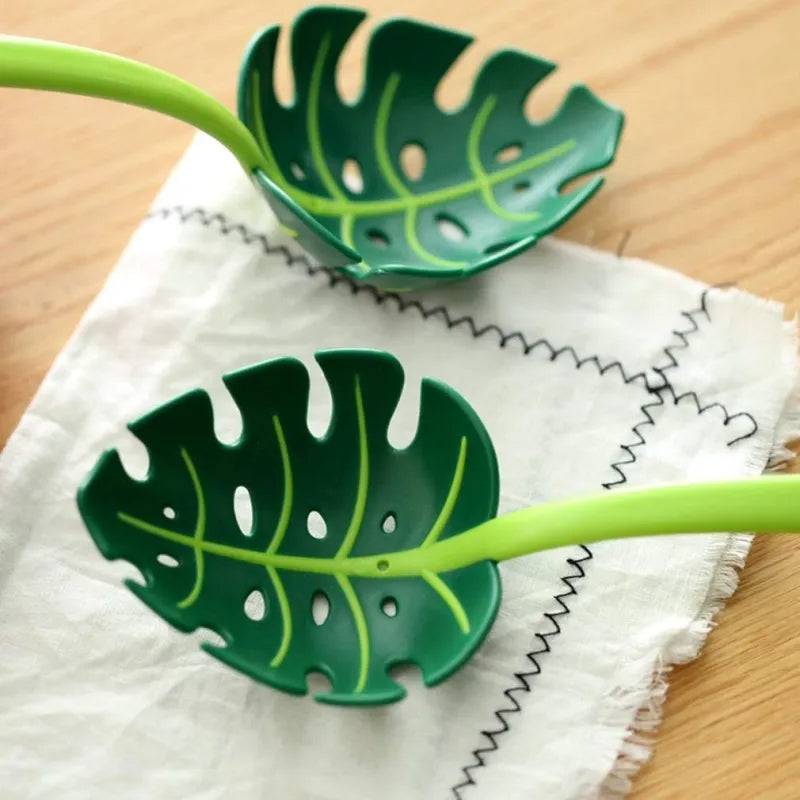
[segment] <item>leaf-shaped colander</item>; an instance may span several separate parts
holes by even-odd
[[[309,212],[325,229],[324,240],[346,254],[341,244],[360,256],[346,271],[358,280],[371,271],[373,280],[394,289],[457,279],[489,267],[534,244],[544,234],[556,228],[596,192],[603,180],[600,175],[565,195],[558,190],[571,179],[611,163],[624,118],[582,86],[573,88],[553,118],[535,125],[526,118],[523,107],[528,93],[555,68],[551,62],[511,49],[495,53],[483,64],[467,102],[455,112],[444,112],[434,100],[438,85],[473,38],[460,33],[406,19],[392,19],[375,28],[367,46],[364,89],[353,105],[344,104],[336,88],[335,71],[343,50],[365,14],[342,8],[315,8],[299,16],[292,30],[291,49],[295,89],[295,101],[288,109],[276,100],[272,79],[279,29],[273,26],[257,36],[248,49],[240,77],[239,114],[276,167],[264,187],[276,184],[296,202],[274,210],[308,249],[315,249],[296,205]],[[410,171],[404,152],[425,153],[422,172]],[[353,180],[347,181],[347,168],[353,169]]]
[[[407,19],[389,19],[374,30],[368,44],[363,93],[350,105],[337,92],[335,74],[343,50],[366,14],[341,7],[313,7],[298,15],[291,29],[291,55],[296,97],[289,107],[278,102],[272,83],[279,26],[265,28],[248,45],[239,80],[239,119],[201,90],[160,70],[111,55],[55,43],[9,37],[0,38],[0,85],[67,91],[133,103],[175,116],[209,133],[229,148],[262,191],[284,230],[320,262],[355,279],[398,291],[458,280],[508,259],[563,223],[597,191],[604,179],[599,174],[571,191],[564,188],[572,179],[607,166],[614,158],[623,123],[621,112],[605,104],[584,86],[574,86],[552,118],[534,124],[524,115],[527,94],[555,68],[551,62],[513,49],[496,52],[482,65],[468,100],[457,111],[444,111],[435,101],[436,90],[446,73],[473,39],[465,34]]]
[[[447,575],[428,569],[413,577],[377,581],[348,573],[352,560],[391,550],[425,549],[495,515],[498,499],[497,467],[491,443],[479,420],[461,397],[434,380],[422,384],[419,427],[412,445],[400,452],[388,445],[387,430],[402,390],[403,376],[399,362],[384,354],[341,351],[320,354],[318,360],[330,387],[334,414],[327,434],[318,440],[307,429],[309,377],[302,363],[282,358],[225,377],[224,381],[242,414],[243,432],[236,446],[222,445],[215,436],[210,400],[201,390],[185,395],[132,424],[129,429],[147,446],[151,461],[146,481],[130,480],[114,450],[104,456],[80,494],[80,506],[103,555],[130,561],[144,574],[145,585],[130,580],[127,585],[158,614],[181,630],[209,627],[225,639],[226,647],[205,646],[219,659],[263,682],[292,693],[306,692],[306,673],[319,670],[330,678],[333,690],[319,698],[331,702],[377,703],[402,698],[403,690],[386,673],[393,664],[415,661],[432,684],[447,676],[474,650],[498,608],[499,582],[496,567],[487,561]],[[242,531],[233,505],[240,485],[250,496],[252,522]],[[244,603],[255,591],[267,612],[256,621],[245,613]],[[328,612],[322,625],[312,614],[314,601]]]
[[[375,704],[399,700],[406,692],[388,673],[394,665],[416,663],[428,686],[449,677],[475,651],[493,623],[501,597],[497,562],[550,548],[621,537],[683,532],[746,531],[779,532],[800,530],[800,475],[610,492],[551,502],[497,516],[498,468],[489,434],[466,401],[449,387],[429,378],[422,382],[418,428],[410,445],[401,451],[388,444],[387,432],[402,390],[403,370],[395,358],[384,352],[342,350],[322,352],[317,357],[330,387],[333,413],[327,433],[317,438],[307,429],[309,378],[304,366],[294,359],[276,359],[223,378],[243,418],[243,432],[235,444],[221,444],[215,435],[210,399],[202,390],[187,393],[128,426],[149,450],[150,468],[142,481],[128,476],[115,449],[104,453],[78,491],[79,508],[94,540],[105,558],[127,560],[139,569],[145,582],[126,581],[133,593],[178,630],[213,629],[225,644],[203,646],[215,657],[251,677],[289,693],[305,694],[308,672],[323,672],[331,681],[331,691],[317,696],[322,701],[343,704]],[[243,490],[250,499],[250,515],[237,514],[236,497]]]

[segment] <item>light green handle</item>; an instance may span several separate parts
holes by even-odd
[[[49,90],[113,100],[157,111],[188,123],[210,135],[230,150],[250,175],[257,167],[272,175],[271,166],[244,124],[222,104],[198,88],[164,71],[132,60],[90,49],[60,43],[22,37],[0,36],[0,86]]]
[[[361,559],[363,571],[357,569],[352,573],[388,577],[419,575],[423,570],[438,573],[460,568],[482,560],[502,561],[544,550],[605,540],[649,535],[712,532],[744,532],[779,533],[800,532],[800,475],[781,475],[731,481],[662,486],[653,488],[609,491],[561,501],[554,501],[512,512],[488,521],[466,532],[424,548]]]

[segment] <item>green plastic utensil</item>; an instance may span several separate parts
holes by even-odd
[[[404,384],[402,365],[387,352],[366,350],[328,350],[316,355],[331,391],[333,414],[327,433],[318,439],[308,431],[309,376],[302,363],[290,357],[269,361],[223,377],[242,416],[243,432],[235,445],[221,444],[215,435],[211,402],[202,390],[184,394],[128,426],[149,450],[149,471],[142,481],[128,476],[115,449],[103,454],[77,493],[80,512],[99,550],[108,559],[124,559],[139,569],[145,581],[125,583],[148,606],[181,632],[207,627],[222,636],[224,646],[202,645],[213,656],[255,679],[289,693],[305,694],[308,672],[322,672],[331,681],[331,692],[316,695],[320,701],[354,706],[398,701],[406,692],[387,673],[394,665],[416,663],[427,685],[439,684],[468,659],[490,630],[501,598],[497,562],[552,548],[626,537],[689,532],[749,531],[772,532],[800,531],[800,476],[792,475],[609,492],[550,502],[498,516],[498,468],[490,437],[475,412],[452,388],[430,378],[422,382],[418,428],[411,444],[400,451],[389,444],[386,435]],[[235,505],[237,495],[249,498],[249,516]]]
[[[378,26],[369,40],[363,93],[352,105],[341,100],[334,76],[343,50],[366,14],[341,7],[312,7],[297,17],[290,32],[295,101],[288,107],[279,103],[273,89],[273,70],[279,27],[268,27],[252,39],[239,74],[238,117],[199,89],[161,70],[112,55],[59,43],[0,36],[0,85],[75,93],[137,105],[178,118],[211,135],[231,151],[263,193],[284,230],[320,262],[354,279],[392,290],[406,290],[459,280],[503,261],[531,246],[574,214],[603,184],[600,175],[571,190],[561,191],[570,180],[609,165],[615,156],[624,116],[598,99],[585,86],[574,86],[555,115],[540,123],[529,122],[522,108],[527,94],[555,68],[551,62],[513,50],[498,51],[484,63],[467,102],[457,111],[443,111],[434,100],[438,84],[472,39],[461,33],[407,19],[391,19]]]

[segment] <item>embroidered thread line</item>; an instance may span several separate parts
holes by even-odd
[[[325,274],[332,289],[343,282],[353,294],[368,293],[378,305],[390,302],[395,304],[399,314],[415,309],[423,320],[439,318],[449,330],[465,326],[475,340],[495,332],[500,349],[517,342],[525,356],[541,348],[547,351],[552,362],[565,355],[570,356],[577,370],[592,364],[602,377],[616,371],[625,384],[640,383],[650,398],[640,408],[641,420],[632,427],[633,440],[620,446],[626,456],[610,465],[618,478],[602,483],[603,488],[610,489],[628,482],[624,470],[638,459],[634,450],[647,444],[641,428],[657,424],[650,410],[666,404],[665,395],[676,405],[685,401],[692,402],[700,415],[715,410],[722,414],[722,424],[726,426],[736,419],[747,419],[751,429],[729,440],[728,447],[753,436],[759,428],[755,419],[749,412],[730,413],[723,403],[715,402],[704,405],[694,390],[677,394],[665,373],[680,366],[676,352],[690,347],[689,337],[699,331],[698,315],[712,321],[707,304],[708,290],[703,291],[698,308],[679,312],[687,321],[688,327],[670,332],[678,341],[662,348],[666,363],[649,368],[662,380],[660,384],[653,384],[644,371],[629,375],[619,359],[602,364],[597,355],[581,358],[571,345],[556,348],[544,337],[529,342],[521,331],[505,332],[499,325],[491,323],[480,326],[470,314],[454,318],[444,305],[426,307],[419,300],[406,298],[397,293],[384,291],[367,284],[358,284],[326,267],[311,262],[304,253],[295,254],[283,244],[273,245],[264,234],[252,230],[243,224],[230,221],[224,214],[197,207],[188,209],[181,205],[153,209],[145,218],[165,220],[174,216],[182,223],[196,222],[207,228],[215,227],[222,236],[238,236],[245,245],[259,245],[265,255],[282,255],[288,267],[301,263],[310,277]],[[558,619],[572,613],[565,600],[579,593],[574,583],[587,578],[584,564],[594,558],[591,549],[580,544],[581,557],[565,559],[571,571],[558,580],[568,588],[552,597],[559,609],[542,614],[553,625],[550,631],[535,634],[540,647],[525,654],[532,665],[532,670],[514,673],[515,684],[502,692],[511,705],[493,711],[498,727],[480,732],[490,743],[472,751],[474,762],[460,769],[465,778],[450,789],[456,800],[463,800],[462,791],[477,784],[472,772],[487,765],[485,756],[499,749],[497,737],[509,731],[511,726],[506,717],[510,714],[521,713],[524,708],[515,695],[532,692],[532,679],[543,671],[538,658],[551,651],[551,640],[563,631]]]

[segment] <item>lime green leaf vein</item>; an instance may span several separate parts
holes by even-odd
[[[182,447],[180,452],[189,474],[195,492],[197,508],[197,517],[192,538],[179,535],[164,536],[173,532],[151,525],[122,512],[118,514],[119,519],[140,529],[182,544],[189,542],[195,554],[196,568],[195,582],[188,596],[176,604],[181,610],[190,607],[197,599],[202,589],[204,578],[204,552],[214,552],[203,546],[206,526],[206,507],[204,494],[194,463],[186,450]],[[293,480],[288,450],[279,417],[274,414],[273,423],[280,450],[284,479],[284,495],[279,520],[265,555],[270,555],[278,549],[287,530],[291,512],[293,492]],[[273,584],[282,618],[282,635],[278,650],[270,663],[273,668],[279,666],[288,651],[292,633],[291,611],[283,584],[274,565],[266,562],[264,565]]]
[[[406,564],[410,562],[410,557],[421,552],[421,547],[403,551],[382,553],[369,556],[352,557],[340,560],[325,558],[268,553],[206,540],[197,541],[193,536],[182,534],[148,522],[123,512],[118,512],[118,519],[127,524],[144,532],[191,549],[241,562],[273,567],[280,570],[328,575],[340,574],[361,577],[367,576],[373,578],[392,577],[391,574],[384,575],[368,566],[402,553]]]
[[[465,634],[469,633],[470,627],[467,615],[462,605],[456,596],[443,580],[439,576],[433,572],[428,570],[423,570],[421,576],[439,595],[453,613],[463,633]]]
[[[282,541],[288,528],[293,499],[293,478],[287,445],[280,420],[277,415],[273,415],[273,423],[280,450],[284,483],[284,493],[280,515],[276,530],[265,553],[270,554],[276,552]],[[278,572],[273,565],[266,565],[266,569],[275,591],[282,620],[282,635],[278,650],[270,662],[271,668],[277,668],[283,661],[288,651],[292,634],[292,622],[291,611],[286,593]]]
[[[345,195],[338,186],[329,169],[324,153],[321,137],[319,122],[319,104],[320,87],[324,68],[331,42],[331,34],[326,34],[323,38],[314,60],[310,82],[306,113],[307,129],[312,160],[323,184],[330,195],[340,201],[345,201]]]
[[[281,457],[282,470],[284,478],[284,492],[282,502],[281,511],[275,532],[266,551],[267,555],[276,552],[282,542],[288,527],[293,501],[293,477],[287,444],[280,420],[277,415],[273,415],[273,425],[278,443]]]
[[[369,639],[365,616],[355,591],[347,577],[337,572],[335,576],[348,603],[355,622],[359,647],[359,671],[354,692],[361,692],[365,686],[368,672],[369,656]]]
[[[356,376],[354,390],[357,419],[359,463],[357,481],[356,500],[348,529],[333,560],[338,561],[346,559],[349,555],[358,533],[362,525],[366,503],[369,478],[369,462],[365,415],[360,380]]]
[[[269,664],[274,668],[281,664],[289,650],[292,633],[291,609],[278,570],[282,569],[335,576],[353,616],[359,645],[359,671],[355,691],[362,691],[366,683],[369,664],[369,634],[363,609],[348,577],[350,563],[363,562],[363,557],[354,559],[349,556],[363,523],[369,479],[368,446],[364,405],[360,382],[356,377],[354,392],[357,417],[359,464],[356,498],[350,524],[337,554],[332,558],[281,555],[277,551],[288,528],[293,502],[293,479],[289,455],[284,433],[278,415],[273,416],[273,423],[280,451],[284,478],[284,493],[279,520],[269,546],[262,552],[205,540],[206,514],[204,494],[196,469],[187,451],[182,448],[180,452],[189,473],[197,500],[197,519],[192,536],[182,534],[137,518],[124,512],[117,512],[121,521],[139,530],[193,549],[196,561],[196,578],[191,593],[177,605],[184,609],[196,600],[202,588],[204,572],[204,554],[208,553],[235,560],[264,566],[274,586],[282,619],[282,637],[277,651]],[[438,516],[423,542],[416,550],[422,550],[436,542],[447,525],[461,490],[466,461],[467,441],[462,436],[457,460],[449,490]],[[430,585],[452,612],[461,630],[468,634],[470,627],[465,610],[455,594],[435,572],[421,567],[419,576]]]
[[[438,516],[419,549],[423,549],[435,543],[448,523],[461,489],[466,461],[467,443],[466,437],[461,437],[458,458],[447,496]],[[469,632],[470,627],[467,615],[462,605],[456,596],[438,575],[429,570],[423,570],[420,575],[437,593],[452,612],[461,629],[465,634]]]
[[[381,200],[361,200],[344,196],[340,189],[334,194],[327,185],[327,176],[334,180],[324,160],[320,141],[314,159],[321,157],[325,166],[319,176],[332,196],[327,197],[305,191],[290,183],[277,165],[270,142],[264,126],[259,72],[254,70],[250,86],[250,93],[253,110],[254,133],[270,165],[268,175],[280,187],[292,197],[308,212],[323,217],[341,217],[347,215],[354,217],[377,216],[432,206],[482,190],[487,185],[492,186],[553,161],[573,149],[577,145],[574,139],[567,140],[543,151],[482,176],[441,188],[415,194],[411,193]],[[318,111],[311,115],[318,127]],[[322,48],[317,55],[318,60],[323,52]]]
[[[196,469],[187,451],[181,447],[180,453],[189,473],[196,499],[197,515],[193,536],[196,567],[196,574],[194,586],[189,594],[177,604],[179,608],[185,608],[191,606],[196,600],[200,593],[204,577],[204,564],[203,551],[195,545],[202,542],[205,533],[206,517],[205,499]]]
[[[532,221],[539,216],[539,212],[530,212],[524,213],[508,211],[499,205],[494,197],[489,174],[484,170],[479,154],[480,140],[489,117],[496,104],[497,100],[496,95],[491,95],[486,98],[474,120],[468,136],[467,149],[468,163],[473,174],[480,183],[480,190],[487,207],[497,216],[513,221]],[[564,143],[565,149],[559,152],[559,156],[575,145],[574,139]]]
[[[357,480],[356,497],[350,523],[340,546],[334,558],[334,562],[342,562],[348,557],[363,523],[369,479],[369,457],[365,415],[360,380],[356,375],[354,386],[354,398],[357,420],[358,452],[359,456]],[[335,577],[346,599],[354,620],[359,648],[359,672],[353,692],[357,693],[362,691],[366,683],[369,665],[369,635],[363,610],[349,579],[339,572],[335,572]]]
[[[422,544],[423,548],[432,544],[438,539],[448,522],[461,489],[466,461],[467,442],[466,437],[462,436],[456,465],[448,494],[437,518]]]
[[[410,197],[414,195],[404,183],[395,170],[389,157],[387,147],[388,120],[390,115],[392,103],[401,79],[400,74],[395,72],[390,75],[382,92],[377,111],[374,132],[374,142],[376,158],[382,174],[389,185],[396,194],[401,197]]]
[[[400,197],[413,198],[413,194],[404,183],[393,167],[387,148],[388,121],[392,105],[401,77],[399,73],[391,73],[383,90],[377,112],[374,133],[374,143],[376,158],[382,175],[394,192]],[[406,240],[414,253],[424,260],[437,266],[449,268],[463,268],[467,262],[447,260],[437,256],[426,249],[419,240],[416,228],[417,207],[410,206],[405,210],[404,223],[404,232]]]
[[[283,661],[288,651],[291,640],[292,632],[292,621],[291,612],[287,596],[278,572],[273,565],[266,565],[266,569],[273,584],[275,589],[283,624],[281,641],[277,651],[270,662],[270,667],[277,668]]]
[[[354,248],[354,242],[353,237],[354,217],[352,214],[346,214],[341,217],[340,224],[340,235],[343,242],[349,247]]]

